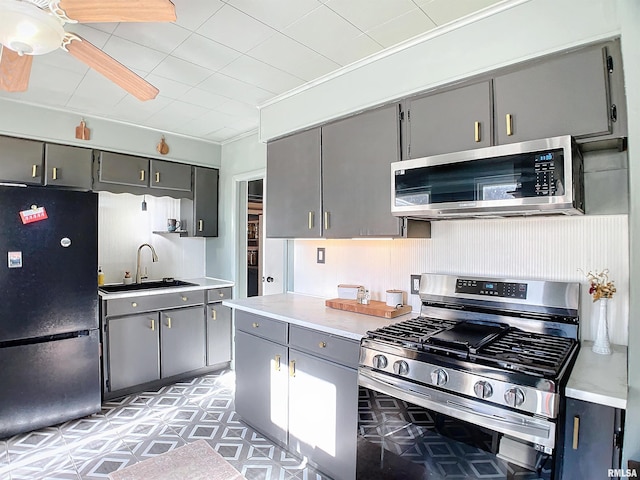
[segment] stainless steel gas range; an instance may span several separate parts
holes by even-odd
[[[564,387],[579,349],[579,284],[544,281],[480,278],[471,276],[423,274],[420,282],[421,313],[418,317],[369,332],[360,345],[359,382],[361,386],[495,432],[499,443],[497,456],[531,469],[538,467],[542,457],[549,457],[562,442],[558,439]]]

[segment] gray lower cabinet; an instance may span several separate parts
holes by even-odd
[[[160,379],[160,354],[158,338],[158,326],[157,313],[129,316],[111,319],[107,320],[108,344],[108,374],[110,391],[116,391]]]
[[[393,104],[382,108],[370,111],[329,124],[322,127],[322,153],[323,237],[328,238],[344,238],[378,236],[401,236],[401,220],[391,214],[390,167],[391,162],[400,160],[400,111],[399,104]]]
[[[267,146],[266,203],[266,215],[265,232],[268,237],[289,238],[318,238],[322,236],[322,210],[321,145],[321,131],[319,127],[298,133],[270,142]]]
[[[181,229],[187,230],[190,236],[201,237],[218,237],[218,207],[219,173],[217,169],[195,166],[193,169],[193,198],[182,198],[180,204],[181,224]]]
[[[491,146],[492,144],[492,124],[491,82],[488,80],[483,82],[428,95],[409,99],[405,103],[405,154],[404,158],[408,159]]]
[[[172,190],[186,192],[191,192],[192,188],[192,169],[191,165],[165,161],[161,160],[151,159],[150,168],[150,189],[159,189],[150,193],[156,195],[162,195],[161,190]]]
[[[565,436],[563,452],[561,477],[563,480],[602,479],[608,478],[608,469],[620,468],[621,450],[622,412],[612,407],[574,399],[568,397],[566,405]]]
[[[208,304],[206,307],[207,348],[207,365],[211,366],[231,361],[232,355],[231,349],[232,325],[232,312],[231,308],[224,306],[219,302]]]
[[[45,144],[45,173],[44,184],[48,186],[70,187],[85,190],[92,190],[92,149],[53,144]]]
[[[44,142],[8,137],[4,136],[0,136],[0,181],[22,183],[32,185],[42,185],[43,161],[43,154]]]
[[[192,307],[160,312],[161,370],[161,377],[165,378],[205,367],[205,324],[203,320],[203,307]]]

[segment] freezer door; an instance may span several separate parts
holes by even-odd
[[[0,438],[37,429],[99,412],[101,408],[101,390],[99,356],[99,330],[92,330],[88,335],[47,342],[0,348],[0,383],[2,390],[0,397]]]
[[[38,187],[0,187],[0,292],[2,303],[0,310],[0,343],[97,328],[98,324],[97,269],[97,193]],[[44,207],[48,218],[23,225],[19,212],[30,210],[32,206]]]

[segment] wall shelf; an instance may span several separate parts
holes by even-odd
[[[186,231],[154,231],[151,233],[161,235],[178,235],[181,237],[188,236],[188,232]]]

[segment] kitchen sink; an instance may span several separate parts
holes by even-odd
[[[165,280],[144,282],[140,283],[109,285],[97,287],[103,292],[110,293],[133,291],[151,289],[166,288],[188,286],[196,286],[196,284],[184,281],[172,279],[167,279]]]

